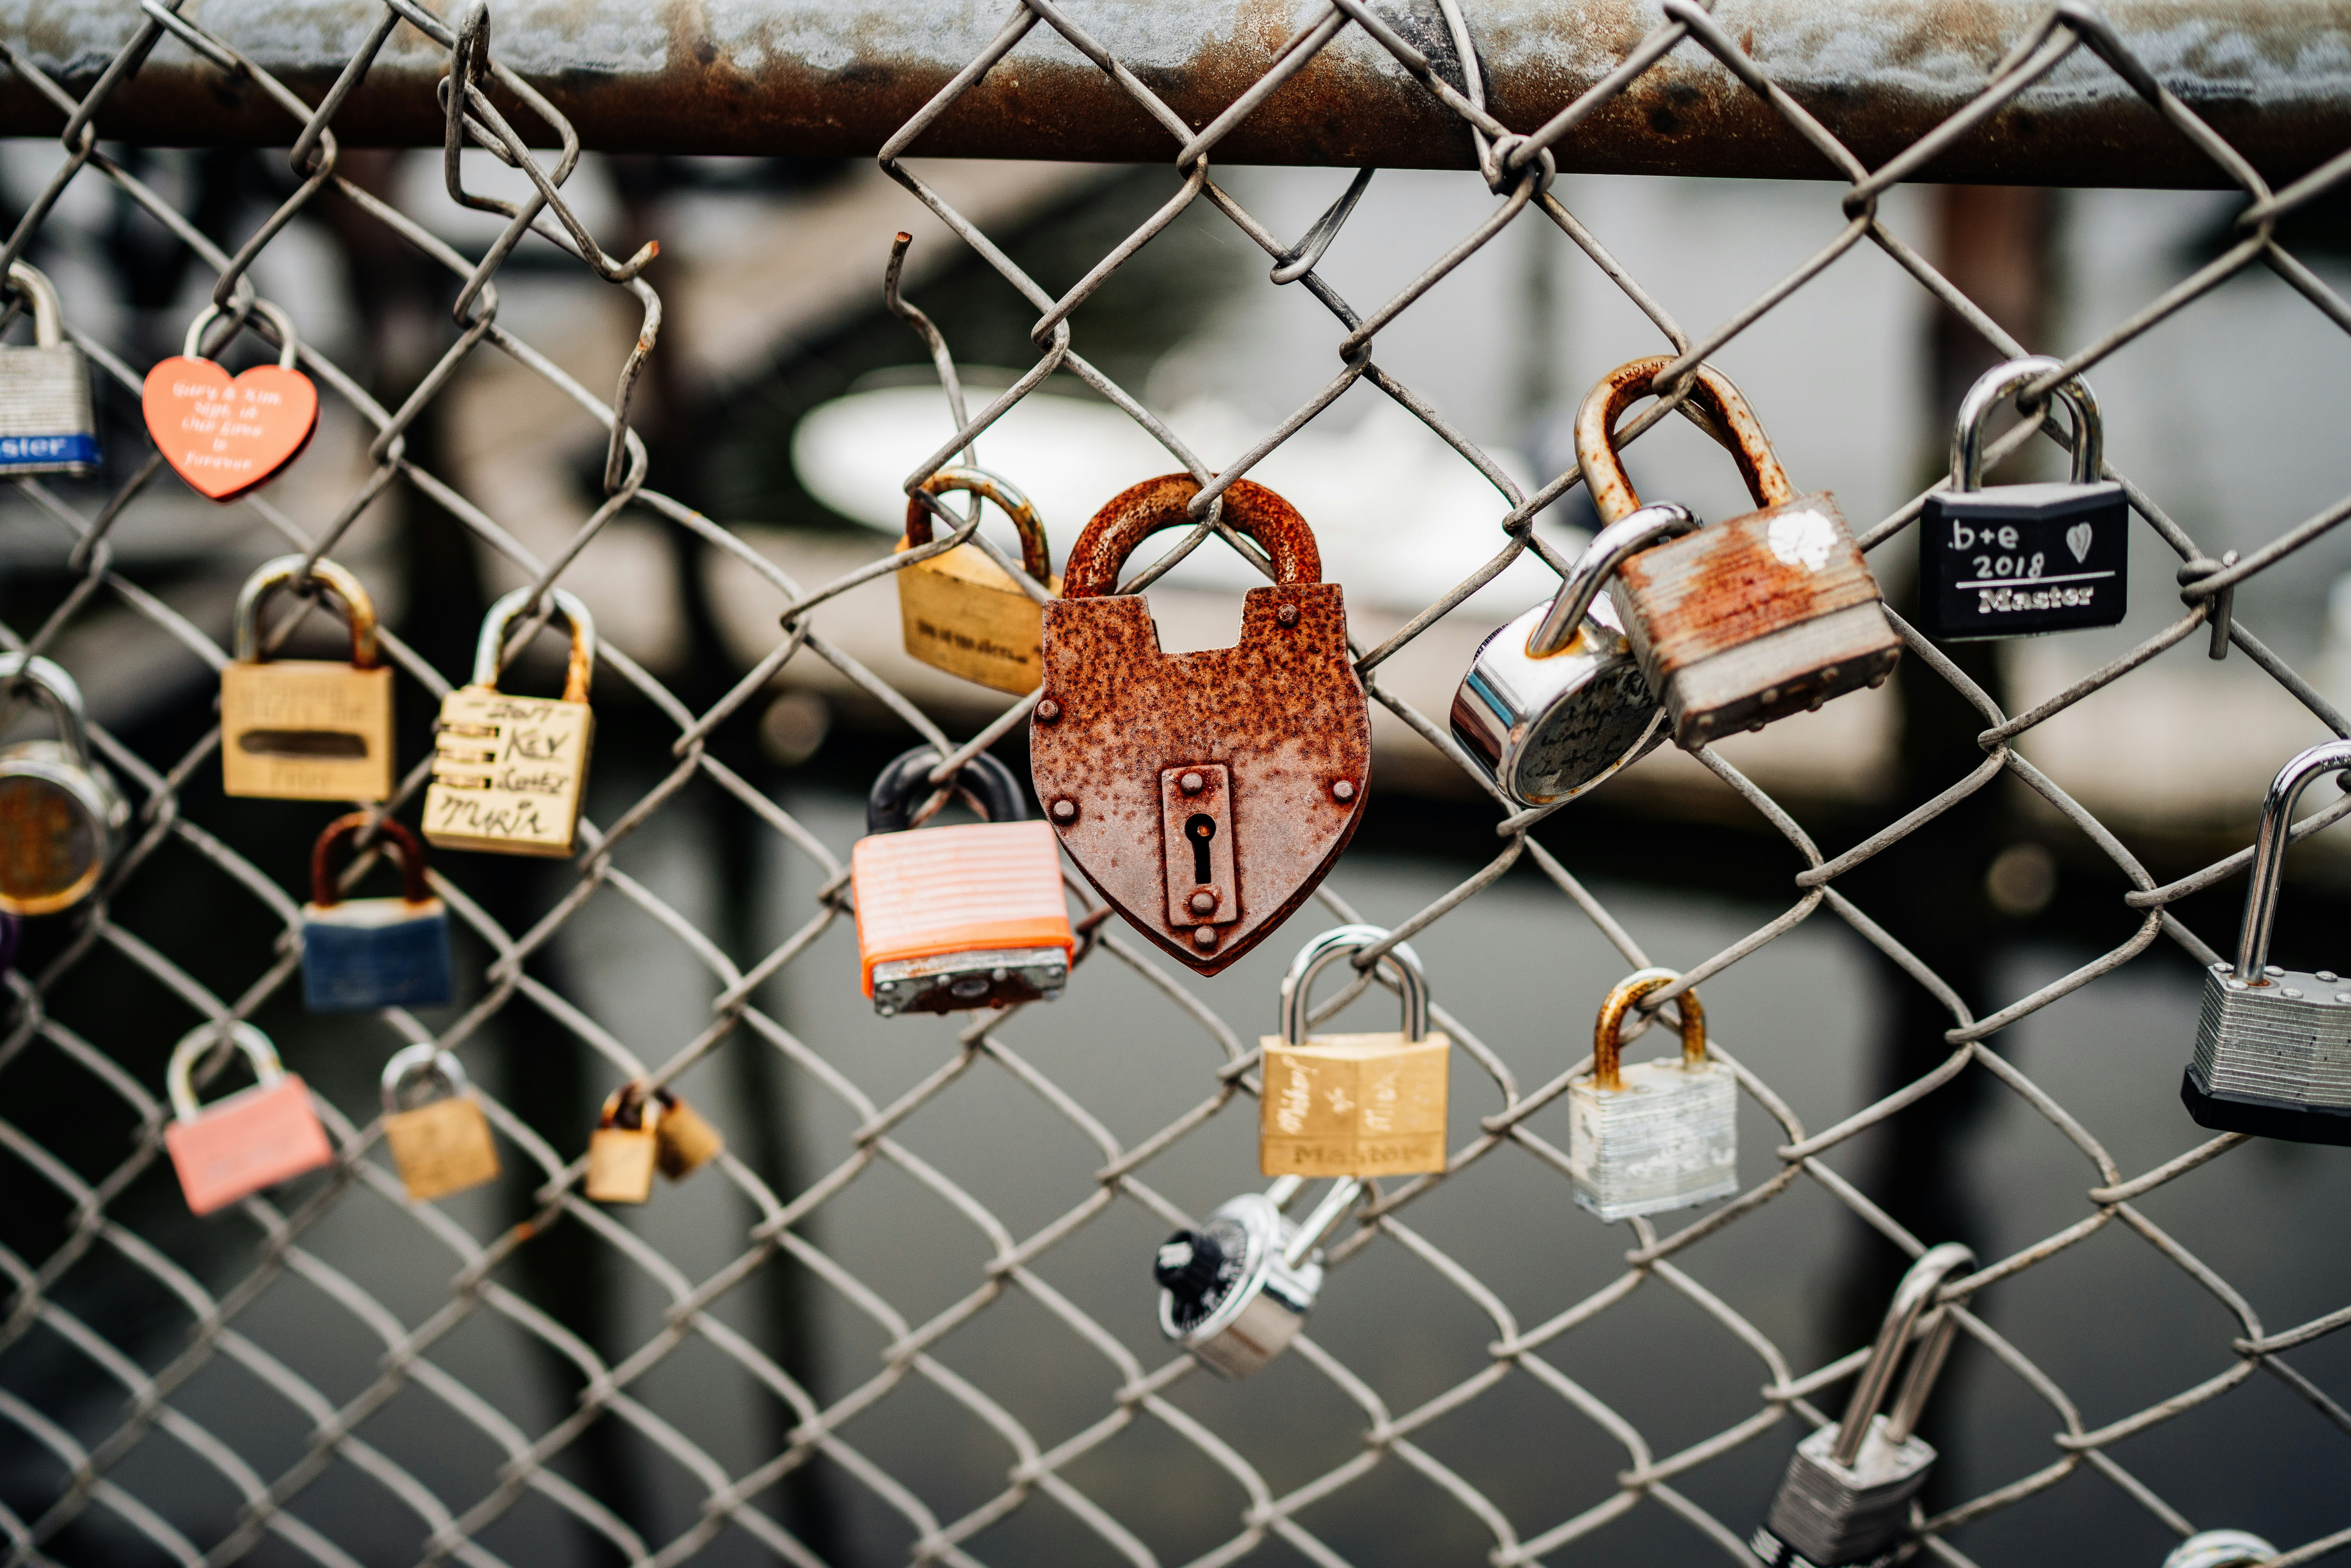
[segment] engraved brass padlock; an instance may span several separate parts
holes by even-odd
[[[193,1067],[222,1038],[222,1025],[204,1024],[179,1040],[167,1065],[167,1093],[176,1119],[164,1129],[165,1145],[192,1213],[203,1216],[290,1177],[331,1163],[335,1155],[302,1079],[284,1071],[271,1041],[253,1024],[240,1020],[226,1025],[229,1040],[248,1059],[257,1079],[255,1086],[206,1105],[198,1104],[193,1082]]]
[[[21,260],[10,264],[6,281],[30,302],[35,333],[34,345],[0,347],[0,476],[57,473],[81,476],[94,472],[100,459],[94,420],[88,365],[79,349],[65,341],[60,304],[53,285],[46,276]]]
[[[1309,993],[1314,977],[1325,967],[1387,939],[1385,929],[1350,925],[1325,933],[1301,949],[1281,983],[1280,1033],[1261,1040],[1260,1169],[1267,1176],[1371,1177],[1445,1170],[1449,1039],[1429,1030],[1427,992],[1419,962],[1407,943],[1382,954],[1379,965],[1395,982],[1404,1009],[1401,1032],[1313,1036],[1308,1034]]]
[[[572,853],[593,737],[593,714],[587,700],[597,645],[593,621],[584,604],[569,591],[553,590],[550,597],[570,627],[570,649],[561,699],[509,695],[496,688],[508,627],[530,604],[533,595],[528,587],[506,594],[490,608],[476,646],[471,682],[444,696],[435,737],[435,760],[423,810],[423,836],[437,847],[562,858]]]
[[[341,898],[332,867],[336,849],[371,823],[369,813],[355,812],[332,821],[315,843],[311,863],[312,900],[301,910],[302,968],[305,1006],[313,1012],[447,1005],[454,992],[446,907],[427,885],[422,845],[403,825],[387,818],[378,823],[386,851],[396,856],[403,874],[403,894],[397,898]]]
[[[974,544],[967,543],[896,571],[905,651],[915,659],[956,675],[1006,693],[1023,694],[1037,688],[1042,673],[1042,607],[1003,568]],[[1056,593],[1060,580],[1051,577],[1046,535],[1037,511],[1021,492],[996,476],[976,468],[954,467],[935,474],[921,488],[933,496],[962,490],[984,497],[1003,510],[1019,531],[1023,571]],[[931,543],[934,520],[929,507],[917,497],[908,502],[902,553]]]
[[[684,1180],[725,1150],[723,1136],[674,1092],[663,1087],[653,1092],[660,1109],[656,1120],[656,1164],[661,1175],[673,1181]]]
[[[380,801],[391,794],[392,780],[392,673],[378,662],[375,608],[355,575],[323,558],[311,566],[312,579],[341,601],[350,627],[350,662],[269,659],[262,650],[258,629],[259,606],[274,591],[296,585],[305,557],[290,554],[267,561],[247,579],[237,599],[233,619],[233,661],[221,671],[223,790],[230,796],[281,799]]]
[[[1851,690],[1881,685],[1898,661],[1902,643],[1886,619],[1876,580],[1829,493],[1796,496],[1753,413],[1735,387],[1710,366],[1700,365],[1690,394],[1736,458],[1759,509],[1635,554],[1618,567],[1609,590],[1640,665],[1671,716],[1676,742],[1688,748],[1819,706]],[[1660,355],[1620,366],[1588,393],[1576,416],[1575,450],[1598,515],[1609,524],[1628,517],[1642,506],[1614,448],[1616,420],[1671,360]]]
[[[57,729],[57,739],[16,742],[0,748],[0,911],[26,916],[51,913],[78,902],[94,889],[113,854],[131,811],[110,778],[91,758],[80,692],[67,672],[46,657],[0,653],[0,706],[26,695],[47,709]]]
[[[1620,1034],[1625,1014],[1638,999],[1679,979],[1673,970],[1652,968],[1638,971],[1612,989],[1600,1010],[1594,1030],[1594,1071],[1570,1082],[1569,1169],[1576,1202],[1607,1222],[1705,1203],[1737,1192],[1736,1076],[1729,1065],[1708,1057],[1703,1010],[1692,991],[1678,998],[1683,1048],[1679,1056],[1622,1065]]]
[[[1364,1190],[1354,1177],[1336,1180],[1303,1222],[1289,1220],[1282,1212],[1304,1185],[1305,1177],[1286,1175],[1261,1194],[1245,1194],[1222,1204],[1198,1230],[1179,1230],[1156,1250],[1152,1271],[1160,1287],[1159,1319],[1163,1333],[1222,1377],[1238,1378],[1255,1373],[1288,1346],[1316,1301],[1324,1273],[1315,1249],[1347,1214]]]
[[[583,1190],[585,1197],[597,1202],[643,1204],[649,1198],[659,1157],[658,1124],[662,1111],[659,1103],[646,1095],[641,1083],[632,1082],[610,1094],[603,1105],[596,1129],[591,1133]]]
[[[381,1077],[384,1136],[410,1198],[429,1202],[496,1179],[500,1167],[488,1120],[473,1096],[464,1069],[453,1054],[427,1042],[403,1048],[388,1061]]]
[[[1102,896],[1154,943],[1203,975],[1217,973],[1268,936],[1318,886],[1362,820],[1371,760],[1369,712],[1348,650],[1342,589],[1322,581],[1319,554],[1304,518],[1271,491],[1242,479],[1222,493],[1222,522],[1256,540],[1272,559],[1277,583],[1248,592],[1237,646],[1171,655],[1163,652],[1144,599],[1114,591],[1126,557],[1149,534],[1186,525],[1198,482],[1181,473],[1147,481],[1115,497],[1089,522],[1066,563],[1063,597],[1044,609],[1046,681],[1030,725],[1032,783],[1065,850]]]

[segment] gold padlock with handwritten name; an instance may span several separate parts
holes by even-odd
[[[471,683],[444,696],[435,737],[435,757],[422,818],[425,839],[438,847],[563,858],[572,853],[592,742],[593,715],[587,702],[595,653],[594,622],[583,603],[567,591],[551,591],[553,604],[569,624],[571,642],[563,695],[560,699],[509,695],[496,686],[508,626],[530,606],[533,591],[528,587],[507,594],[490,608],[479,638]]]
[[[1388,939],[1386,930],[1355,924],[1326,932],[1301,949],[1282,981],[1280,1034],[1262,1039],[1263,1071],[1260,1113],[1260,1168],[1268,1176],[1365,1177],[1437,1172],[1446,1169],[1449,1039],[1430,1031],[1427,993],[1420,965],[1409,944],[1398,943],[1377,960],[1396,986],[1403,1004],[1403,1026],[1397,1032],[1309,1036],[1309,988],[1322,968]]]
[[[375,612],[370,596],[350,570],[323,558],[310,564],[309,578],[341,601],[350,626],[350,662],[269,659],[260,646],[258,610],[272,591],[297,585],[306,557],[289,554],[266,562],[245,582],[234,609],[231,663],[221,671],[223,789],[228,796],[379,802],[390,795],[392,785],[393,674],[378,661]]]

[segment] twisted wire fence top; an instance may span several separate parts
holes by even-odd
[[[237,503],[315,563],[386,493],[405,486],[458,518],[549,608],[566,573],[622,514],[650,515],[688,533],[780,598],[774,647],[722,697],[697,711],[623,652],[601,653],[616,677],[674,730],[658,783],[611,820],[583,823],[563,894],[525,928],[510,929],[470,889],[498,866],[436,861],[434,886],[492,956],[478,997],[436,1032],[403,1010],[353,1025],[381,1052],[426,1040],[465,1055],[507,1009],[536,1009],[605,1064],[598,1095],[622,1080],[669,1082],[718,1051],[768,1055],[804,1092],[837,1104],[856,1128],[841,1164],[776,1191],[743,1159],[726,1156],[697,1202],[750,1220],[728,1233],[726,1260],[698,1272],[671,1240],[585,1201],[583,1127],[536,1123],[500,1098],[488,1103],[508,1164],[537,1178],[533,1213],[477,1235],[431,1206],[407,1206],[380,1148],[373,1103],[319,1102],[340,1154],[332,1171],[246,1202],[213,1223],[240,1238],[234,1271],[200,1278],[149,1234],[166,1111],[155,1084],[117,1064],[122,1044],[79,1032],[72,999],[79,973],[128,966],[164,1016],[147,1032],[166,1039],[259,1009],[295,977],[298,910],[267,876],[180,809],[180,789],[214,757],[216,727],[182,757],[145,758],[100,729],[100,757],[135,805],[127,847],[37,973],[11,973],[0,1070],[49,1058],[76,1117],[122,1120],[129,1152],[103,1169],[81,1169],[49,1149],[43,1120],[19,1099],[0,1104],[11,1194],[57,1216],[47,1251],[6,1257],[0,1353],[47,1356],[109,1391],[103,1410],[0,1390],[0,1425],[32,1507],[3,1511],[6,1563],[68,1560],[87,1515],[192,1565],[290,1556],[336,1566],[420,1542],[421,1561],[528,1560],[500,1521],[525,1504],[567,1516],[624,1561],[670,1565],[724,1550],[808,1564],[778,1499],[807,1465],[904,1518],[913,1557],[972,1564],[1023,1510],[1056,1510],[1098,1539],[1104,1559],[1149,1563],[1171,1559],[1119,1500],[1131,1490],[1089,1459],[1148,1427],[1223,1478],[1217,1538],[1202,1564],[1287,1549],[1311,1563],[1343,1560],[1317,1532],[1315,1510],[1388,1485],[1402,1467],[1472,1524],[1495,1563],[1573,1560],[1578,1542],[1635,1509],[1658,1509],[1685,1527],[1689,1558],[1747,1560],[1751,1522],[1694,1501],[1684,1478],[1760,1442],[1852,1374],[1862,1352],[1795,1365],[1694,1249],[1793,1189],[1810,1185],[1908,1255],[1939,1239],[1911,1235],[1823,1157],[1963,1078],[1981,1078],[2043,1117],[2077,1154],[2082,1191],[2059,1228],[1950,1281],[1962,1333],[2047,1408],[2053,1435],[2041,1451],[2004,1457],[1998,1484],[1923,1520],[1920,1551],[1939,1562],[1970,1561],[1949,1537],[2092,1471],[2169,1531],[2191,1522],[2110,1450],[2266,1373],[2351,1437],[2351,1417],[2288,1354],[2351,1322],[2351,1305],[2290,1326],[2266,1324],[2233,1286],[2170,1236],[2138,1201],[2238,1148],[2236,1134],[2128,1170],[2106,1152],[2096,1105],[2064,1106],[1985,1042],[2165,941],[2208,966],[2217,947],[2170,911],[2244,867],[2250,849],[2160,886],[2118,837],[2014,748],[2032,730],[2205,632],[2263,669],[2324,730],[2350,736],[2344,717],[2231,612],[2231,589],[2274,569],[2351,515],[2351,495],[2231,561],[2212,559],[2128,474],[2132,512],[2181,559],[2181,608],[2168,625],[2075,685],[2013,716],[1922,636],[1900,627],[1912,657],[1982,717],[1981,760],[1924,804],[1841,850],[1710,750],[1698,760],[1787,841],[1803,863],[1782,910],[1643,1001],[1649,1014],[1821,915],[1844,922],[1949,1011],[1940,1064],[1833,1126],[1807,1127],[1762,1079],[1730,1059],[1755,1105],[1781,1130],[1769,1176],[1736,1198],[1673,1228],[1635,1219],[1621,1271],[1525,1322],[1448,1249],[1434,1194],[1512,1160],[1544,1173],[1564,1207],[1566,1159],[1540,1118],[1586,1065],[1522,1082],[1504,1045],[1480,1037],[1473,986],[1436,979],[1438,1023],[1489,1081],[1496,1107],[1466,1131],[1444,1174],[1381,1184],[1328,1260],[1345,1267],[1373,1248],[1458,1293],[1486,1364],[1474,1375],[1396,1408],[1309,1333],[1292,1350],[1336,1403],[1320,1408],[1358,1448],[1332,1464],[1270,1466],[1244,1432],[1218,1429],[1175,1386],[1201,1375],[1149,1324],[1139,1286],[1129,1322],[1087,1312],[1053,1278],[1056,1252],[1116,1210],[1188,1223],[1153,1167],[1218,1117],[1250,1119],[1262,997],[1229,1023],[1071,880],[1084,935],[1065,1008],[1086,1009],[1089,978],[1122,965],[1196,1029],[1195,1103],[1131,1139],[1023,1053],[1021,1009],[975,1016],[913,1086],[893,1095],[801,1040],[761,1003],[762,989],[848,915],[845,850],[731,769],[707,744],[793,660],[823,660],[938,750],[941,780],[1026,719],[1034,694],[961,740],[810,624],[813,611],[861,584],[966,541],[1019,570],[966,516],[920,490],[1050,376],[1073,376],[1133,419],[1198,480],[1196,527],[1129,586],[1144,586],[1211,535],[1246,554],[1217,497],[1359,382],[1393,399],[1490,483],[1491,559],[1375,646],[1355,646],[1370,697],[1477,779],[1441,717],[1417,711],[1383,682],[1383,666],[1525,552],[1565,569],[1532,529],[1577,485],[1573,467],[1529,490],[1381,363],[1379,333],[1513,225],[1555,228],[1656,328],[1663,398],[1626,428],[1634,440],[1673,410],[1691,372],[1849,253],[1874,246],[2005,359],[2021,344],[1888,227],[1880,201],[2064,61],[2085,52],[2102,61],[2247,198],[2232,240],[2161,294],[2061,359],[2027,402],[2092,369],[2246,268],[2265,267],[2350,331],[2351,305],[2279,242],[2279,224],[2351,173],[2350,153],[2275,189],[2139,63],[2094,6],[2062,3],[2001,42],[2005,51],[1965,108],[1875,170],[1811,116],[1697,0],[1673,0],[1621,66],[1534,131],[1513,132],[1487,110],[1466,15],[1459,0],[1437,0],[1453,59],[1441,67],[1366,0],[1317,0],[1304,9],[1275,65],[1208,124],[1174,112],[1052,0],[1020,0],[986,48],[896,132],[880,162],[1032,306],[1035,360],[984,403],[959,385],[946,341],[910,307],[945,382],[957,428],[904,477],[946,526],[928,550],[880,555],[828,583],[799,582],[742,537],[647,485],[646,444],[629,425],[633,392],[663,320],[653,250],[606,253],[565,193],[580,139],[547,98],[501,63],[488,12],[454,22],[393,0],[329,92],[308,102],[197,20],[150,0],[131,40],[78,99],[9,41],[7,63],[55,104],[66,154],[8,237],[0,266],[22,256],[76,182],[107,181],[204,260],[221,312],[207,345],[274,330],[259,305],[253,265],[330,185],[368,220],[446,269],[455,292],[447,347],[395,409],[303,343],[301,368],[368,432],[365,476],[339,507],[289,516],[264,495]],[[1844,180],[1833,234],[1771,288],[1719,322],[1686,328],[1553,191],[1554,155],[1579,126],[1670,55],[1719,60]],[[1259,221],[1217,182],[1222,141],[1343,33],[1360,31],[1456,118],[1492,196],[1468,233],[1429,236],[1430,259],[1389,299],[1346,299],[1315,269],[1343,231],[1371,172],[1299,236]],[[1176,193],[1059,294],[1030,276],[904,161],[926,130],[1040,27],[1066,38],[1165,131]],[[1840,880],[1978,791],[2012,776],[2080,831],[2127,879],[2128,938],[2071,972],[1978,1016],[1839,888]],[[1265,256],[1271,288],[1298,286],[1330,312],[1328,382],[1220,470],[1082,352],[1084,305],[1182,213],[1204,202]],[[1960,1305],[2103,1233],[2133,1237],[2221,1305],[2231,1326],[2182,1358],[2177,1385],[2160,1400],[2095,1425],[2026,1351]],[[92,125],[168,34],[219,69],[255,81],[282,110],[295,189],[232,253],[104,148]],[[603,434],[593,507],[551,552],[536,552],[410,453],[418,415],[472,357],[493,350],[558,388]],[[337,109],[400,29],[414,29],[448,52],[444,95],[451,198],[504,221],[478,262],[338,169]],[[734,955],[657,880],[615,862],[630,837],[707,790],[719,790],[814,872],[812,901],[770,950]],[[1025,1231],[915,1150],[906,1127],[975,1074],[998,1070],[1032,1094],[1092,1151],[1094,1177]],[[1563,1368],[1570,1336],[1619,1333],[1625,1303],[1663,1292],[1745,1357],[1755,1389],[1729,1423],[1668,1448],[1644,1413],[1599,1396]],[[706,972],[716,1000],[645,1055],[526,965],[597,900],[618,900],[657,924]],[[150,452],[128,481],[87,515],[37,478],[15,483],[54,528],[49,545],[75,582],[38,625],[0,626],[0,648],[56,652],[67,632],[112,599],[216,668],[226,653],[118,562],[114,531],[168,481]],[[1456,1410],[1511,1397],[1552,1402],[1622,1449],[1581,1511],[1491,1495],[1426,1434]],[[940,1305],[894,1302],[822,1245],[822,1224],[886,1171],[948,1204],[987,1253]],[[257,901],[285,933],[274,954],[235,995],[216,994],[112,911],[158,857],[194,855],[215,869],[219,898]],[[594,386],[553,363],[500,320],[497,275],[527,234],[566,252],[642,313],[635,347]],[[883,1348],[863,1380],[825,1399],[759,1346],[728,1308],[765,1270],[803,1270],[841,1311],[867,1320]],[[961,1408],[989,1434],[1001,1488],[977,1500],[925,1497],[863,1450],[858,1419],[885,1401],[917,1397]],[[643,1341],[616,1359],[575,1338],[516,1281],[512,1264],[532,1248],[590,1246],[614,1252],[660,1304]],[[1017,1394],[949,1367],[935,1352],[988,1320],[1090,1367],[1099,1418],[1060,1437],[1031,1426]],[[622,1421],[691,1479],[694,1521],[667,1539],[644,1539],[568,1470],[569,1451],[601,1422]],[[673,1355],[714,1355],[789,1413],[767,1451],[723,1455],[635,1391]],[[1549,811],[1495,798],[1490,862],[1391,930],[1399,943],[1441,920],[1524,860],[1627,967],[1652,961],[1622,924],[1532,835]],[[569,1408],[500,1410],[468,1386],[456,1364],[477,1318],[494,1319],[578,1369]],[[411,1294],[397,1310],[306,1239],[351,1205],[403,1218]],[[266,1451],[173,1403],[225,1366],[248,1373],[308,1433],[297,1452]],[[285,1281],[305,1284],[304,1312],[335,1314],[376,1349],[360,1386],[328,1389],[286,1349],[286,1325],[268,1303]],[[101,1270],[183,1336],[155,1366],[125,1353],[91,1323],[78,1282]],[[426,1486],[382,1434],[393,1411],[492,1454],[464,1496]],[[172,1511],[150,1455],[160,1439],[234,1500],[200,1537]],[[505,201],[465,189],[459,152],[482,148],[528,178],[528,194]],[[410,701],[437,701],[462,674],[382,642]],[[67,299],[68,334],[94,367],[136,396],[141,369],[84,329]],[[1863,530],[1865,549],[1904,538],[1923,494]],[[2351,1544],[2351,1521],[2275,1560],[2298,1564]],[[385,810],[402,811],[426,785],[429,758],[409,768]],[[1356,914],[1343,868],[1318,901],[1342,921]],[[349,1515],[306,1506],[315,1488],[365,1500]],[[1993,455],[2063,428],[2027,420]]]

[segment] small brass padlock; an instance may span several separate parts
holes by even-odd
[[[10,264],[6,280],[31,303],[35,345],[0,347],[0,476],[58,473],[80,476],[94,472],[99,461],[87,361],[78,348],[65,341],[60,304],[53,285],[46,276],[21,260]]]
[[[45,657],[0,653],[0,708],[26,695],[47,707],[58,731],[57,739],[16,742],[0,748],[0,911],[23,915],[48,914],[78,903],[93,890],[112,857],[131,810],[110,779],[91,757],[80,692],[67,672]]]
[[[270,592],[296,584],[305,558],[292,554],[267,561],[247,579],[237,599],[233,620],[233,662],[221,672],[223,788],[232,797],[379,801],[392,789],[392,672],[378,662],[375,612],[371,598],[351,572],[323,558],[311,567],[312,578],[341,601],[350,625],[350,662],[268,659],[262,651],[258,631],[258,610]]]
[[[896,572],[905,651],[925,664],[999,691],[1023,695],[1038,686],[1042,673],[1042,607],[1003,568],[974,544],[967,543]],[[1019,534],[1023,571],[1056,594],[1061,581],[1050,575],[1048,545],[1041,520],[1025,496],[1003,479],[974,467],[940,470],[921,486],[932,496],[962,490],[991,500],[1013,521]],[[929,507],[917,497],[908,502],[902,553],[931,543],[934,519]]]
[[[192,1081],[194,1065],[222,1037],[222,1025],[207,1024],[189,1032],[176,1045],[167,1066],[167,1093],[176,1119],[164,1129],[165,1144],[191,1211],[203,1216],[290,1177],[332,1163],[334,1153],[302,1079],[284,1071],[272,1043],[256,1026],[239,1019],[225,1026],[230,1039],[249,1061],[257,1080],[255,1086],[207,1105],[199,1105]]]
[[[659,1107],[656,1122],[656,1163],[661,1175],[673,1181],[683,1180],[724,1151],[726,1142],[718,1132],[674,1092],[663,1087],[653,1092]]]
[[[571,855],[593,737],[593,714],[587,700],[597,646],[593,621],[583,602],[566,591],[553,590],[550,597],[570,627],[571,641],[562,698],[512,696],[496,689],[506,632],[533,601],[528,587],[505,595],[490,608],[478,641],[471,682],[444,697],[435,739],[436,754],[423,810],[423,836],[438,847],[553,857]]]
[[[1640,970],[1611,989],[1594,1025],[1594,1071],[1570,1082],[1569,1170],[1577,1203],[1607,1221],[1687,1207],[1737,1192],[1736,1077],[1729,1066],[1708,1057],[1703,1011],[1692,991],[1678,998],[1683,1049],[1680,1056],[1624,1066],[1620,1061],[1620,1031],[1625,1012],[1642,998],[1679,979],[1675,971],[1655,968]]]
[[[315,843],[311,862],[312,901],[302,909],[302,967],[305,1006],[311,1011],[340,1011],[448,1004],[454,992],[446,909],[426,883],[423,847],[404,825],[387,818],[378,823],[386,850],[397,856],[404,879],[402,897],[345,899],[340,895],[332,862],[337,847],[370,824],[370,814],[357,811],[332,821]]]
[[[607,1097],[590,1138],[583,1192],[591,1201],[641,1205],[649,1199],[659,1156],[658,1124],[661,1116],[660,1102],[648,1098],[640,1083],[632,1082]]]
[[[455,1055],[428,1042],[404,1048],[388,1060],[381,1079],[384,1136],[410,1198],[429,1202],[496,1179],[500,1167],[488,1120],[472,1093],[463,1068]],[[420,1088],[433,1099],[411,1099]]]
[[[1398,988],[1404,1011],[1401,1032],[1308,1036],[1309,993],[1314,977],[1328,965],[1386,940],[1387,931],[1370,925],[1345,925],[1325,933],[1301,949],[1282,981],[1280,1034],[1262,1038],[1259,1156],[1263,1175],[1366,1177],[1442,1171],[1446,1168],[1449,1039],[1429,1031],[1427,994],[1420,966],[1408,944],[1397,944],[1378,961]]]
[[[1314,1304],[1325,1272],[1316,1250],[1326,1235],[1353,1208],[1364,1187],[1353,1176],[1336,1180],[1304,1221],[1291,1221],[1282,1212],[1304,1186],[1305,1177],[1286,1175],[1261,1194],[1245,1194],[1222,1204],[1198,1230],[1179,1230],[1157,1249],[1152,1271],[1160,1287],[1159,1319],[1162,1333],[1221,1376],[1238,1379],[1258,1371],[1287,1347]]]

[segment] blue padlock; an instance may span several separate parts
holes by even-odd
[[[315,845],[311,864],[313,900],[302,909],[304,1003],[312,1011],[342,1011],[448,1004],[454,992],[446,907],[426,886],[423,846],[407,828],[388,818],[378,823],[383,847],[398,855],[404,875],[403,896],[343,900],[340,896],[330,863],[337,845],[370,823],[370,813],[355,812],[330,822]]]

